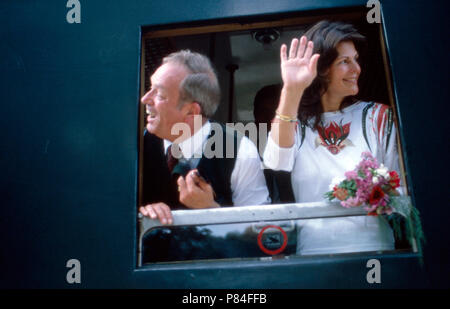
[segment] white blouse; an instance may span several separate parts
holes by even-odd
[[[264,163],[266,167],[276,170],[292,171],[291,178],[296,202],[311,202],[325,200],[324,193],[330,190],[329,185],[335,176],[343,177],[345,172],[352,170],[361,160],[361,152],[370,151],[379,162],[384,164],[389,169],[395,169],[398,173],[398,154],[397,150],[395,126],[389,126],[389,120],[388,106],[381,104],[364,102],[360,101],[339,111],[323,113],[319,129],[314,131],[310,127],[305,126],[303,142],[301,126],[297,126],[297,132],[294,145],[289,148],[281,148],[269,137],[264,154]],[[388,223],[381,218],[369,216],[299,220],[299,230],[297,252],[304,255],[315,254],[388,250],[394,250],[394,240],[393,233]]]

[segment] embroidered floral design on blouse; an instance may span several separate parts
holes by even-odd
[[[347,146],[353,146],[353,143],[347,138],[350,132],[350,128],[351,122],[342,125],[342,119],[339,124],[333,121],[330,122],[326,127],[322,122],[317,125],[317,130],[319,134],[315,141],[316,148],[321,145],[325,147],[334,155],[338,154],[341,150]]]

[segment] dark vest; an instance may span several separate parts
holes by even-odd
[[[180,203],[175,179],[179,176],[172,176],[169,171],[165,154],[163,140],[145,130],[144,137],[143,169],[142,204],[145,205],[150,203],[163,202],[167,204],[173,209],[187,209]],[[236,130],[220,125],[220,129],[222,133],[222,139],[223,151],[222,156],[219,155],[212,158],[208,158],[203,155],[198,164],[197,168],[200,174],[210,183],[216,194],[215,199],[221,206],[232,206],[231,176],[235,163],[240,142],[241,136]],[[220,149],[215,144],[216,139],[211,138],[216,134],[215,130],[211,130],[208,140],[207,149],[216,150]],[[179,166],[175,166],[174,171],[179,171],[184,176],[189,170],[184,169]],[[227,150],[230,146],[234,146],[228,151],[233,156],[230,158],[226,158]]]

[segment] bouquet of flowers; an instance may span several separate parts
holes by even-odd
[[[330,200],[337,199],[341,201],[340,204],[344,207],[352,207],[366,205],[365,209],[368,211],[368,215],[392,214],[392,197],[400,195],[397,189],[400,185],[400,178],[396,171],[389,171],[383,164],[379,165],[376,159],[368,152],[362,153],[363,160],[357,165],[355,170],[346,172],[344,178],[335,177],[330,186],[331,191],[325,192],[325,197]]]
[[[421,252],[421,244],[424,240],[424,238],[417,209],[413,207],[409,197],[401,194],[398,190],[400,186],[400,179],[397,171],[389,171],[383,164],[379,164],[370,152],[363,152],[361,161],[354,170],[346,172],[344,177],[335,177],[330,185],[330,190],[323,195],[330,201],[335,199],[340,200],[341,205],[345,208],[363,206],[368,215],[376,216],[382,215],[388,219],[397,235],[401,238],[401,220],[394,214],[399,214],[404,218],[407,236],[410,244]]]

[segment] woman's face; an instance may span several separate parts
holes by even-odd
[[[344,97],[357,94],[359,90],[358,85],[358,80],[361,70],[361,69],[357,61],[358,59],[358,54],[352,41],[343,41],[337,45],[337,49],[338,55],[334,62],[331,65],[328,72],[328,78],[329,82],[327,92],[330,95],[340,97],[343,99]]]

